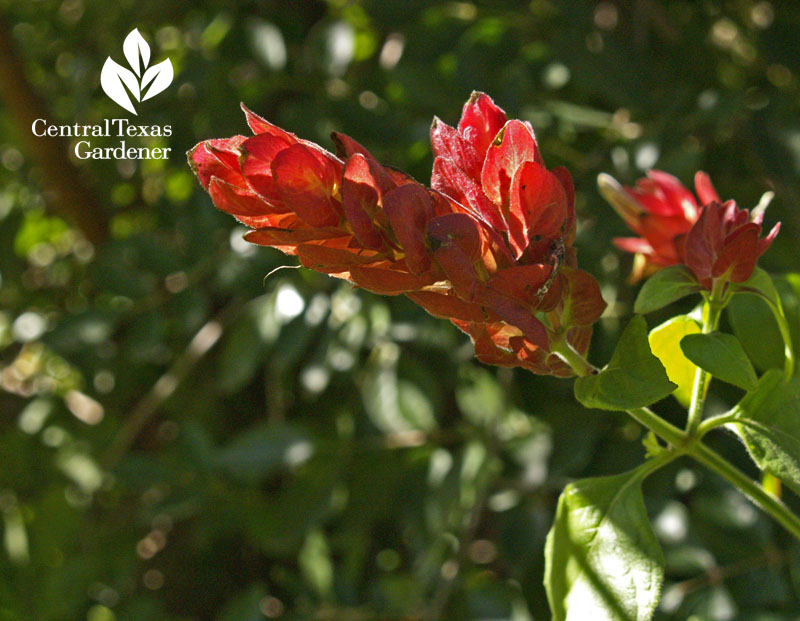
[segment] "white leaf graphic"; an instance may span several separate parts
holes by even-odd
[[[171,83],[173,79],[173,67],[170,60],[166,59],[160,63],[152,66],[143,74],[141,86],[143,92],[149,83],[150,85],[145,94],[142,96],[141,101],[146,100],[158,94],[167,88]]]
[[[103,67],[101,74],[101,86],[108,96],[127,111],[137,114],[132,100],[142,101],[151,98],[165,90],[171,83],[174,77],[172,62],[168,59],[148,68],[151,56],[150,46],[135,28],[128,34],[123,43],[123,53],[133,72],[118,64],[109,57]]]
[[[140,55],[143,62],[141,68],[143,69],[148,66],[150,59],[150,47],[136,28],[128,34],[123,43],[123,52],[129,64],[138,77],[141,75],[140,64]]]
[[[136,115],[137,113],[125,88],[126,86],[138,101],[140,97],[140,94],[138,81],[135,75],[129,70],[121,66],[109,57],[104,64],[101,74],[101,85],[106,94],[114,101],[122,107]]]

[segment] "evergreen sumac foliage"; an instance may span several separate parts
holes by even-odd
[[[217,206],[253,229],[244,236],[248,241],[296,255],[304,266],[344,279],[373,292],[391,295],[404,294],[436,317],[447,318],[473,338],[477,357],[488,364],[524,367],[536,373],[569,376],[574,371],[558,352],[570,351],[585,357],[594,323],[606,307],[595,279],[576,265],[574,192],[570,174],[563,168],[545,169],[530,123],[508,119],[486,94],[474,93],[465,105],[457,129],[435,119],[430,133],[435,157],[431,189],[404,173],[380,164],[364,147],[346,135],[333,133],[336,155],[275,126],[243,107],[253,137],[238,136],[202,142],[189,151],[189,163]]]
[[[663,267],[679,264],[687,266],[703,289],[712,291],[714,283],[745,282],[752,275],[758,258],[768,249],[780,229],[780,223],[776,224],[765,238],[760,239],[764,211],[739,209],[735,201],[729,200],[723,203],[706,173],[698,171],[695,176],[695,187],[697,198],[673,176],[661,171],[652,170],[632,188],[622,186],[608,174],[600,174],[598,184],[602,194],[633,231],[641,236],[637,238],[615,238],[614,243],[620,249],[637,254],[631,279],[635,281],[647,276]]]

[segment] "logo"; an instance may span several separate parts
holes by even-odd
[[[130,69],[125,68],[116,62],[109,56],[106,60],[101,73],[101,86],[105,93],[116,103],[126,110],[137,116],[137,113],[130,95],[138,102],[145,101],[164,91],[171,83],[174,75],[170,58],[148,67],[151,55],[149,46],[136,28],[128,34],[123,43],[123,52]]]
[[[63,137],[77,139],[72,142],[74,157],[78,159],[123,160],[168,159],[172,148],[165,139],[172,136],[172,125],[154,125],[134,123],[127,118],[104,119],[101,123],[90,124],[74,123],[70,125],[57,125],[49,123],[47,119],[39,118],[32,123],[32,134],[38,138]],[[165,90],[174,78],[173,67],[169,58],[150,66],[151,48],[135,28],[126,37],[123,44],[123,53],[131,69],[124,68],[108,56],[103,66],[100,79],[102,89],[113,101],[126,110],[138,116],[134,104],[151,98]],[[109,138],[123,139],[109,146]]]

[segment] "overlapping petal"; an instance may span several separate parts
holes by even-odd
[[[689,232],[680,247],[681,260],[693,273],[701,285],[711,292],[717,282],[723,285],[728,282],[740,283],[749,279],[753,272],[758,259],[769,247],[780,230],[780,223],[776,224],[766,237],[760,238],[762,229],[759,217],[753,219],[747,210],[738,208],[733,200],[722,204],[716,201],[704,206],[698,220]]]
[[[541,374],[570,375],[572,371],[553,349],[554,343],[586,354],[593,324],[605,307],[594,278],[575,268],[575,219],[573,182],[565,169],[546,170],[530,123],[511,119],[485,94],[475,93],[465,105],[457,128],[436,119],[430,132],[435,158],[430,189],[404,173],[382,165],[365,147],[346,135],[334,133],[336,156],[276,126],[243,107],[254,136],[205,141],[189,152],[190,164],[218,207],[254,229],[244,236],[248,241],[297,255],[302,265],[349,281],[368,290],[387,295],[405,294],[436,317],[447,318],[473,338],[477,357],[487,363],[522,367]]]
[[[609,175],[601,174],[598,179],[599,190],[633,231],[641,236],[636,238],[618,238],[613,241],[620,249],[637,254],[632,280],[637,280],[664,266],[683,264],[689,267],[701,285],[711,292],[715,282],[743,282],[752,275],[757,259],[770,246],[780,227],[779,222],[765,238],[760,238],[763,210],[753,217],[746,209],[739,209],[734,201],[722,202],[708,175],[699,170],[694,178],[696,197],[674,177],[664,172],[652,170],[632,188],[622,186]]]
[[[613,241],[617,247],[637,255],[631,280],[635,282],[663,267],[679,263],[678,245],[699,217],[698,200],[678,179],[662,171],[652,170],[647,173],[647,177],[639,179],[634,187],[623,187],[611,176],[602,173],[598,178],[598,185],[601,193],[639,238],[617,238]],[[706,173],[699,172],[694,180],[701,206],[705,198],[717,195]]]

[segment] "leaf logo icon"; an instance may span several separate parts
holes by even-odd
[[[151,55],[149,46],[136,28],[128,34],[123,43],[124,56],[131,69],[127,69],[108,57],[101,72],[101,87],[110,98],[124,109],[137,115],[131,96],[138,102],[147,100],[162,92],[171,84],[174,76],[172,64],[168,58],[161,62],[148,67]]]

